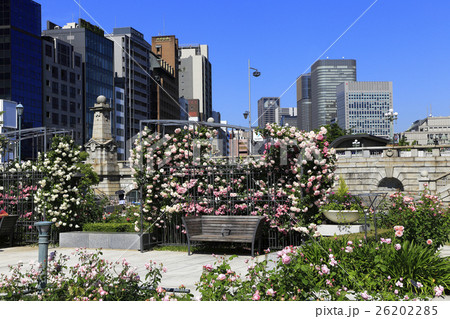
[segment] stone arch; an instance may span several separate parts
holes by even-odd
[[[383,188],[389,190],[395,190],[404,191],[404,187],[402,182],[398,179],[393,177],[386,177],[382,179],[379,182],[377,187],[379,188]]]

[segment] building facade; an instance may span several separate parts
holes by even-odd
[[[276,97],[263,97],[258,100],[258,128],[265,128],[267,123],[275,123],[279,124],[279,114],[277,110],[280,108],[280,99]]]
[[[450,144],[450,116],[440,117],[436,117],[430,116],[424,119],[415,121],[407,131],[402,134],[410,144],[427,145],[437,145]]]
[[[79,145],[83,145],[83,112],[82,108],[83,98],[82,92],[83,88],[82,75],[82,59],[81,54],[75,52],[73,46],[63,40],[42,36],[43,76],[43,111],[44,115],[43,120],[43,126],[71,130],[74,141]]]
[[[212,87],[211,64],[209,60],[208,45],[197,45],[195,46],[183,46],[179,48],[180,67],[179,68],[179,94],[188,99],[199,99],[199,103],[200,120],[205,121],[212,116]]]
[[[337,86],[336,90],[337,108],[337,123],[343,130],[350,130],[354,134],[364,133],[382,137],[389,138],[390,134],[390,123],[384,114],[393,108],[393,95],[392,82],[364,82],[346,81]]]
[[[120,86],[124,91],[124,95],[123,99],[119,101],[119,106],[123,102],[124,109],[121,113],[124,117],[124,122],[117,125],[124,126],[125,140],[129,140],[139,132],[139,124],[140,120],[146,120],[151,118],[151,70],[150,59],[151,45],[144,39],[144,35],[140,32],[130,27],[124,27],[122,28],[114,28],[113,33],[105,36],[114,42],[114,60],[115,82],[120,82]],[[127,147],[126,157],[129,157],[129,150]],[[117,154],[121,157],[120,153]]]
[[[43,123],[42,108],[42,53],[41,30],[41,5],[32,0],[0,0],[0,99],[8,100],[20,103],[24,106],[24,110],[22,118],[22,128],[41,127]]]
[[[351,59],[327,60],[319,60],[314,63],[311,68],[311,110],[310,114],[311,118],[311,125],[310,129],[316,129],[331,122],[336,116],[336,87],[343,82],[348,81],[356,81],[356,60]]]
[[[113,42],[104,36],[104,31],[98,27],[80,18],[77,23],[69,23],[61,27],[49,21],[47,23],[47,30],[43,30],[43,35],[62,40],[69,43],[74,47],[74,51],[80,53],[84,64],[83,79],[83,124],[83,145],[92,137],[93,119],[93,113],[90,109],[96,102],[97,97],[101,95],[105,96],[108,101],[113,101],[114,97],[114,63],[113,65],[114,51]]]
[[[302,130],[310,131],[312,126],[311,121],[311,74],[307,73],[300,76],[297,80],[297,127]]]
[[[278,124],[281,126],[288,126],[297,127],[298,122],[297,115],[297,107],[292,107],[288,108],[278,108],[277,111]]]
[[[179,65],[178,58],[178,39],[172,35],[170,36],[162,36],[152,37],[152,53],[150,56],[151,61],[152,73],[156,83],[152,83],[152,95],[154,98],[152,101],[152,118],[160,120],[167,119],[180,119],[179,93],[178,72]]]
[[[115,85],[114,90],[115,91],[114,104],[110,107],[112,107],[112,121],[111,121],[113,125],[112,130],[112,136],[115,140],[117,145],[117,160],[127,160],[129,157],[129,152],[130,148],[126,144],[127,139],[126,130],[126,125],[127,119],[125,114],[126,108],[126,98],[125,89],[119,85]]]

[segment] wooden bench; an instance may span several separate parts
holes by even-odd
[[[190,250],[191,242],[226,242],[247,243],[251,243],[251,255],[254,256],[254,250],[255,242],[258,238],[259,250],[261,246],[262,220],[265,218],[261,216],[189,216],[182,218],[188,241],[188,255],[191,255]]]
[[[9,236],[10,246],[14,245],[13,244],[13,238],[15,227],[17,221],[19,216],[17,215],[10,215],[0,218],[0,236],[3,235],[7,235]]]

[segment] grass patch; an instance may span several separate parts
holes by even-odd
[[[203,243],[191,247],[191,253],[204,254],[229,255],[251,255],[251,251],[250,244],[248,247],[243,244],[241,245],[234,243],[211,243],[203,244]],[[156,246],[152,248],[155,251],[163,251],[184,252],[188,253],[188,249],[187,245],[162,245],[160,246]]]
[[[356,241],[363,240],[364,240],[365,232],[360,232],[362,233],[355,233],[343,235],[338,235],[335,237],[340,238],[344,238],[342,237],[348,238],[348,240]],[[377,238],[386,237],[392,236],[392,229],[377,229]],[[373,230],[368,231],[367,234],[367,238],[368,240],[375,239],[375,230],[371,229]]]

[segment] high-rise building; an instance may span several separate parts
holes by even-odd
[[[392,82],[366,82],[346,81],[337,86],[336,90],[337,108],[337,122],[340,127],[345,130],[350,130],[354,134],[364,133],[389,138],[390,136],[390,123],[385,115],[389,110],[393,108],[393,95]]]
[[[129,140],[139,132],[139,124],[140,120],[146,120],[151,118],[151,86],[152,80],[150,75],[151,71],[150,59],[151,45],[144,39],[144,35],[140,32],[130,27],[125,27],[121,28],[114,28],[113,33],[105,36],[114,42],[114,67],[116,79],[121,78],[120,82],[125,94],[123,99],[124,105],[123,115],[125,116],[124,123],[125,140]],[[127,148],[126,157],[129,157],[129,148]]]
[[[47,30],[43,31],[43,35],[62,40],[69,43],[74,47],[74,51],[80,53],[84,64],[83,81],[83,121],[84,125],[83,130],[83,144],[87,142],[92,136],[93,120],[93,113],[90,109],[96,102],[99,95],[105,96],[108,101],[113,101],[114,97],[114,63],[113,65],[114,51],[113,42],[104,36],[104,31],[98,27],[80,18],[77,23],[69,23],[61,27],[47,20]]]
[[[258,100],[258,128],[265,128],[267,123],[279,123],[279,121],[277,109],[280,108],[280,99],[277,97],[263,97]]]
[[[212,89],[211,64],[209,60],[208,45],[197,45],[195,46],[183,46],[179,48],[180,67],[179,70],[179,94],[188,99],[198,99],[200,103],[199,105],[200,119],[205,122],[212,114]]]
[[[152,118],[160,120],[167,119],[180,119],[179,94],[178,71],[179,66],[178,57],[178,39],[173,35],[169,36],[160,36],[152,37],[152,53],[150,56],[151,62],[152,74],[159,85],[152,83],[152,96],[154,97],[152,100]]]
[[[50,127],[71,130],[74,141],[80,145],[83,143],[83,136],[82,109],[83,97],[82,92],[83,88],[82,75],[82,59],[81,54],[75,52],[72,45],[62,40],[44,36],[42,37],[43,73],[43,110],[44,116],[43,121],[45,127]]]
[[[307,73],[300,76],[297,80],[297,127],[302,130],[309,131],[311,130],[311,74]]]
[[[10,100],[20,103],[24,106],[24,110],[22,118],[22,128],[41,127],[43,119],[42,116],[42,53],[41,30],[41,5],[32,0],[0,0],[0,99]],[[23,153],[24,157],[28,155]]]
[[[327,60],[319,60],[314,63],[311,68],[311,129],[316,129],[331,122],[336,116],[336,87],[341,83],[347,81],[356,81],[356,60],[351,59]]]

